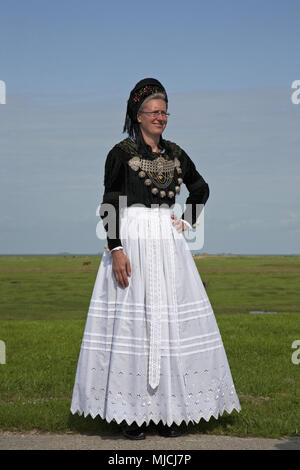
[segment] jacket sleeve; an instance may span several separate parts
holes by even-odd
[[[124,167],[120,153],[114,148],[108,153],[105,164],[104,185],[104,193],[102,202],[100,208],[100,215],[103,221],[104,227],[107,233],[107,240],[109,251],[117,247],[121,247],[122,245],[119,232],[119,196],[121,196],[123,192],[124,172]]]
[[[195,228],[197,224],[197,220],[202,211],[204,206],[209,198],[209,186],[197,170],[194,163],[187,154],[183,152],[185,161],[183,175],[183,180],[189,192],[186,202],[186,208],[184,212],[180,218],[188,222],[191,226]]]

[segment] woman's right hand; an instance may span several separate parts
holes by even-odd
[[[130,262],[128,258],[123,252],[124,251],[120,249],[118,250],[114,250],[111,254],[113,258],[113,261],[112,268],[115,278],[119,285],[119,286],[123,288],[128,287],[129,283],[128,278],[128,276],[131,276],[131,267]]]

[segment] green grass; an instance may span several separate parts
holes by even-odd
[[[202,279],[208,281],[207,293],[213,305],[215,314],[238,313],[247,313],[252,310],[275,311],[281,313],[300,313],[300,294],[299,290],[300,280],[300,256],[278,256],[274,257],[268,256],[207,256],[195,260]]]
[[[86,256],[48,257],[0,257],[1,294],[0,339],[6,343],[6,364],[0,365],[0,429],[19,431],[33,430],[63,432],[91,432],[109,434],[119,431],[115,423],[108,424],[99,418],[85,418],[69,413],[77,363],[89,302],[101,257]],[[216,315],[242,409],[240,413],[225,414],[217,420],[212,418],[208,423],[202,420],[197,426],[189,425],[189,430],[195,432],[244,436],[280,437],[300,434],[300,366],[292,363],[292,342],[300,337],[299,294],[296,289],[300,274],[300,257],[236,257],[208,256],[195,260],[203,280],[209,281],[207,291]],[[249,310],[273,310],[281,313],[270,315],[250,315]],[[81,263],[90,259],[92,264],[85,266]]]

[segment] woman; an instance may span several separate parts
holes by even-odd
[[[240,410],[240,404],[234,386],[224,347],[212,308],[182,231],[196,226],[199,215],[209,196],[209,188],[190,158],[177,144],[163,139],[162,134],[166,127],[168,98],[166,91],[157,79],[148,78],[139,81],[129,95],[124,130],[129,136],[114,146],[108,154],[105,165],[105,190],[100,214],[107,232],[108,250],[103,254],[93,291],[79,357],[71,407],[72,413],[99,415],[109,422],[113,420],[122,426],[124,436],[131,439],[145,439],[145,427],[151,420],[158,425],[159,434],[174,438],[180,434],[179,424],[198,421],[202,418],[208,421],[212,415],[216,418],[225,411]],[[171,211],[183,182],[189,191],[185,210],[179,220]]]

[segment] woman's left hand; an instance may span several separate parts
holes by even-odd
[[[171,217],[173,220],[172,224],[176,229],[180,234],[184,229],[185,231],[185,225],[183,221],[179,219],[173,214],[172,213]]]

